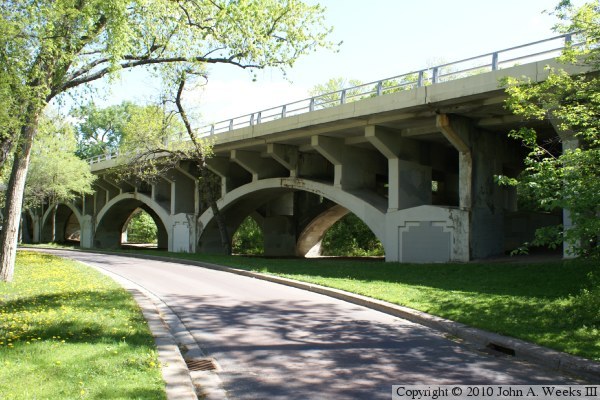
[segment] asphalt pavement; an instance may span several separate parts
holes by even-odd
[[[214,387],[204,389],[209,398],[251,399],[390,399],[392,385],[443,384],[576,384],[581,382],[550,369],[515,360],[510,357],[449,339],[439,331],[365,307],[319,294],[253,278],[184,264],[86,252],[53,251],[53,253],[101,268],[134,283],[163,304],[182,324],[182,328],[200,350],[198,356],[212,361],[217,370],[212,372]],[[180,345],[184,353],[191,347]],[[195,383],[202,385],[200,377]]]

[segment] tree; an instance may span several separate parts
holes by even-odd
[[[232,251],[238,254],[255,255],[262,255],[264,252],[264,240],[263,233],[259,225],[253,218],[249,216],[242,222],[233,236],[232,241]]]
[[[565,241],[570,244],[573,254],[581,256],[600,255],[600,168],[600,79],[594,74],[570,75],[561,69],[552,69],[547,80],[536,85],[519,79],[507,79],[509,97],[506,104],[511,111],[528,119],[549,120],[559,133],[559,141],[542,139],[534,129],[524,128],[511,132],[510,136],[520,140],[530,151],[525,160],[525,169],[518,179],[500,178],[500,182],[517,185],[520,192],[535,202],[540,209],[548,211],[559,209],[568,210],[573,226],[567,230],[563,225],[538,230],[534,244],[556,246]],[[583,40],[583,46],[568,46],[559,60],[564,62],[585,65],[597,70],[600,65],[600,4],[597,0],[575,9],[569,1],[561,1],[556,9],[556,13],[563,22],[556,27],[561,32],[580,32],[577,38]]]
[[[361,221],[356,215],[349,213],[333,225],[326,233],[323,238],[321,248],[321,254],[325,256],[346,256],[350,257],[363,256],[380,256],[384,255],[384,250],[382,244],[364,222]]]
[[[10,130],[1,143],[3,148],[15,144],[14,162],[7,190],[6,217],[0,238],[0,276],[3,281],[12,279],[23,193],[34,138],[37,134],[42,111],[50,101],[70,89],[95,81],[124,69],[148,67],[168,78],[173,65],[231,64],[242,68],[290,67],[298,57],[328,43],[325,39],[329,30],[323,26],[323,9],[319,6],[309,6],[298,0],[235,0],[25,0],[1,2],[0,47],[1,72],[8,77],[9,99],[5,102],[21,111],[10,117]]]
[[[186,84],[195,83],[205,74],[188,67],[180,70],[177,79],[174,75],[170,85],[166,85],[160,103],[133,108],[128,120],[123,129],[123,137],[119,149],[123,163],[113,168],[113,173],[119,178],[149,181],[155,180],[183,162],[190,161],[194,163],[199,174],[199,184],[205,199],[212,211],[219,230],[222,245],[227,253],[231,254],[231,239],[225,222],[217,205],[217,200],[220,196],[220,187],[214,176],[207,167],[207,159],[212,156],[212,143],[198,136],[193,128],[183,103],[183,96]]]
[[[104,108],[99,108],[92,102],[82,106],[73,112],[73,115],[82,121],[76,125],[78,143],[76,153],[80,158],[85,159],[95,156],[111,153],[117,151],[123,137],[123,131],[131,116],[132,110],[138,106],[130,102],[126,102]]]
[[[127,239],[128,243],[157,243],[157,227],[154,221],[150,215],[142,209],[139,209],[134,212],[127,227]]]
[[[76,145],[75,135],[72,126],[56,115],[48,116],[44,115],[41,120],[38,134],[33,144],[30,166],[25,188],[25,206],[34,207],[44,204],[47,200],[53,207],[52,212],[52,241],[56,241],[55,223],[57,206],[59,202],[69,202],[79,195],[92,193],[92,184],[96,177],[89,170],[88,164],[75,155]]]
[[[351,89],[353,88],[362,84],[362,82],[353,79],[347,80],[344,78],[339,77],[337,78],[332,78],[325,83],[316,85],[309,92],[311,96],[315,98],[315,108],[326,108],[336,106],[342,104],[342,100],[340,92],[345,89],[350,89],[346,91],[345,97],[348,99],[343,102],[360,100],[361,89]]]

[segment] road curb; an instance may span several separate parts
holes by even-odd
[[[83,261],[76,261],[96,270],[111,278],[130,293],[140,308],[155,341],[159,361],[161,365],[161,373],[166,384],[165,388],[167,400],[198,400],[198,392],[202,400],[227,400],[228,397],[223,387],[220,377],[212,371],[190,371],[185,360],[187,355],[192,358],[204,358],[205,354],[196,341],[175,312],[156,295],[142,286],[116,273],[107,270],[101,267],[89,264]],[[122,255],[121,253],[102,251],[93,251],[20,246],[20,248],[30,250],[81,252],[117,255]]]
[[[178,263],[227,272],[281,284],[321,294],[380,311],[436,330],[461,339],[478,347],[499,350],[517,358],[537,365],[575,375],[588,380],[596,384],[600,383],[600,363],[521,340],[486,331],[406,307],[333,288],[260,273],[205,262],[160,256],[103,251],[71,250],[78,251],[119,255],[135,258]]]
[[[78,261],[98,271],[114,280],[130,293],[140,308],[147,322],[155,342],[163,378],[166,384],[165,388],[167,400],[198,400],[194,386],[187,366],[172,332],[172,328],[165,320],[165,313],[159,309],[156,297],[144,288],[121,276],[99,267]]]

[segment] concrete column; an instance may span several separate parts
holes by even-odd
[[[470,125],[467,120],[449,116],[445,114],[441,114],[436,117],[436,124],[438,128],[446,138],[456,149],[459,153],[459,205],[462,210],[470,210],[472,205],[472,177],[473,165],[471,148],[470,129]]]
[[[435,123],[447,139],[459,151],[459,201],[461,210],[470,211],[469,236],[470,258],[476,259],[504,254],[504,197],[502,189],[494,181],[494,176],[502,173],[503,147],[499,136],[493,134],[475,130],[468,119],[443,114],[439,114]]]
[[[173,216],[171,222],[171,235],[168,250],[174,252],[183,252],[187,253],[191,252],[195,252],[196,246],[196,219],[194,214],[189,214],[181,213]]]
[[[172,193],[171,202],[172,214],[178,214],[183,213],[194,214],[199,212],[199,197],[197,179],[186,171],[178,167],[168,172],[168,177],[172,182]]]
[[[152,184],[152,191],[151,196],[152,200],[159,204],[163,208],[171,214],[175,213],[174,212],[174,203],[173,199],[174,195],[174,181],[170,180],[165,177],[161,177],[158,181]]]
[[[294,217],[294,193],[287,193],[277,199],[266,204],[264,218],[262,222],[262,226],[264,241],[264,254],[267,256],[295,256],[297,239],[296,228],[296,223]]]
[[[95,213],[94,206],[94,196],[93,194],[91,195],[84,195],[82,201],[82,214],[88,214],[92,215]]]
[[[93,214],[95,215],[108,203],[109,199],[109,192],[101,187],[97,185],[96,185],[94,194],[93,203]]]
[[[262,227],[264,240],[264,256],[296,256],[296,236],[295,223],[293,217],[289,216],[270,216],[264,218]]]
[[[371,156],[370,152],[346,145],[342,139],[316,135],[311,137],[311,146],[325,158],[334,166],[334,186],[347,190],[362,188],[370,188],[375,187],[375,174],[374,169],[377,165],[377,161]]]
[[[213,157],[206,160],[208,169],[221,178],[221,197],[223,197],[229,192],[239,186],[232,177],[230,165],[231,163],[230,159],[225,158],[221,157]]]
[[[238,150],[232,150],[230,154],[232,161],[236,163],[249,172],[252,176],[252,181],[256,181],[260,179],[270,178],[279,176],[284,177],[288,175],[282,165],[270,158],[263,158],[260,153]]]
[[[80,225],[80,248],[94,248],[94,230],[95,224],[94,219],[92,215],[83,215]]]
[[[431,204],[432,193],[431,184],[432,167],[423,165],[419,162],[421,153],[421,145],[413,140],[402,138],[398,135],[375,126],[366,126],[365,131],[365,136],[373,146],[383,154],[388,160],[388,212],[422,205]]]
[[[22,241],[25,243],[41,243],[41,235],[43,215],[42,208],[37,207],[24,212],[22,216],[23,222],[22,228],[23,232],[27,229],[26,223],[28,222],[31,223],[31,237],[28,237],[29,241],[26,241],[25,232],[23,234]]]
[[[576,150],[580,146],[580,142],[574,135],[563,132],[559,133],[562,143],[562,148],[563,152]],[[563,258],[568,259],[575,258],[575,247],[579,244],[574,244],[563,241]],[[565,231],[572,229],[574,225],[572,220],[570,211],[567,209],[563,209],[563,226]]]
[[[473,155],[472,159],[473,165],[472,175],[473,183],[473,193],[471,213],[471,257],[477,259],[504,254],[504,189],[494,181],[494,176],[502,173],[502,164],[501,139],[498,135],[482,132],[474,132],[472,138]]]
[[[298,147],[280,144],[269,143],[267,146],[267,154],[284,167],[289,171],[289,177],[293,178],[298,176],[298,164],[299,156]]]

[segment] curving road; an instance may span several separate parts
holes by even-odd
[[[321,295],[238,275],[170,262],[161,262],[102,254],[54,251],[52,253],[100,267],[127,278],[157,295],[176,313],[205,352],[217,360],[222,369],[219,375],[230,399],[390,399],[392,385],[437,384],[542,384],[576,383],[555,372],[483,353],[446,339],[434,330],[376,311]]]

